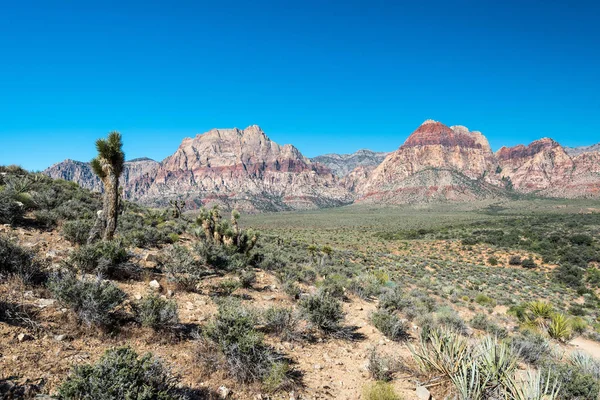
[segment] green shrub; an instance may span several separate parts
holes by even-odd
[[[494,307],[496,304],[495,300],[494,300],[490,297],[484,294],[478,294],[475,298],[475,302],[482,306],[485,306]]]
[[[580,317],[570,318],[570,326],[573,332],[579,335],[583,334],[586,330],[588,325],[584,319]]]
[[[75,366],[68,377],[58,389],[58,399],[85,399],[104,400],[121,399],[160,400],[183,399],[176,388],[177,380],[161,362],[149,353],[141,357],[128,346],[109,350],[94,364],[88,364]]]
[[[297,328],[298,320],[294,314],[293,309],[280,307],[270,307],[263,313],[264,327],[265,331],[269,332],[281,337],[283,340],[288,341],[296,339],[298,336]]]
[[[364,386],[362,392],[362,399],[367,400],[401,400],[402,398],[396,394],[393,387],[390,383],[382,382],[374,382]]]
[[[205,335],[211,342],[215,344],[223,356],[225,362],[223,366],[231,377],[243,383],[258,381],[264,381],[271,374],[274,364],[280,361],[280,357],[264,342],[263,335],[256,330],[257,319],[255,313],[242,306],[239,302],[228,299],[219,304],[218,313],[205,329]]]
[[[389,358],[378,353],[374,347],[369,352],[367,368],[371,377],[375,380],[378,381],[388,382],[392,380],[393,376],[397,369],[397,363],[393,360]]]
[[[111,282],[102,280],[101,278],[79,279],[72,273],[65,273],[63,274],[56,274],[52,276],[48,284],[48,288],[59,301],[73,310],[80,320],[89,326],[93,324],[104,327],[112,324],[115,320],[115,309],[122,304],[126,297],[125,293]]]
[[[490,256],[487,261],[489,265],[493,266],[497,266],[499,263],[498,259],[496,257]]]
[[[319,282],[317,286],[319,287],[321,291],[326,292],[330,295],[337,298],[343,298],[345,295],[345,288],[348,283],[347,278],[339,274],[332,274],[325,277],[323,281]]]
[[[43,263],[36,257],[36,253],[32,250],[26,249],[20,246],[7,237],[0,235],[0,275],[11,275],[19,277],[24,283],[28,284],[41,283],[45,278],[45,274],[43,270]]]
[[[572,364],[568,364],[553,362],[547,366],[547,373],[551,380],[556,380],[560,386],[560,398],[565,399],[573,399],[577,400],[592,399],[597,399],[600,393],[600,379]]]
[[[471,326],[476,329],[482,330],[495,336],[499,338],[504,338],[508,336],[507,330],[499,326],[492,321],[490,321],[486,315],[482,313],[479,313],[474,316],[470,322]]]
[[[241,287],[247,289],[252,287],[256,280],[256,274],[253,270],[249,269],[245,270],[241,270],[239,273],[239,279]]]
[[[192,253],[184,246],[173,245],[169,247],[162,252],[160,258],[160,264],[166,275],[168,280],[176,285],[177,289],[187,291],[194,291],[202,278],[210,272],[206,266],[202,264],[200,260],[196,259]]]
[[[136,318],[142,326],[152,328],[156,330],[171,328],[178,323],[177,302],[167,300],[156,294],[152,294],[143,298],[133,306],[136,313]]]
[[[509,257],[509,265],[514,266],[516,266],[521,265],[522,261],[521,257],[516,255]]]
[[[18,223],[22,220],[26,210],[23,204],[19,202],[14,199],[14,195],[10,191],[5,189],[3,191],[0,187],[0,224],[9,224],[13,225]]]
[[[568,341],[572,337],[571,323],[570,319],[563,314],[559,313],[553,313],[550,318],[550,323],[548,326],[548,333],[551,338],[564,342]]]
[[[408,327],[405,321],[401,320],[395,313],[383,310],[372,312],[370,319],[371,323],[382,333],[388,338],[395,341],[407,340],[410,336],[408,332]]]
[[[93,224],[93,220],[82,220],[78,219],[78,220],[69,221],[65,221],[62,226],[62,234],[66,239],[72,243],[81,245],[85,244],[89,236],[89,234]]]
[[[538,267],[535,261],[530,257],[531,258],[529,258],[522,260],[521,265],[522,267],[530,269]]]
[[[85,245],[80,247],[72,252],[69,258],[69,263],[74,266],[80,271],[84,273],[102,275],[114,279],[126,279],[139,277],[141,271],[140,267],[135,264],[128,262],[131,256],[127,250],[120,241],[115,240],[111,241],[100,241],[90,245]]]
[[[299,304],[303,317],[307,319],[312,326],[324,332],[328,333],[339,332],[342,328],[341,323],[344,319],[344,315],[341,302],[337,299],[326,292],[318,292],[318,293],[307,297],[301,300]]]
[[[542,335],[526,331],[523,334],[512,337],[510,343],[514,353],[517,354],[526,362],[533,365],[539,365],[551,356],[552,350],[547,340]]]

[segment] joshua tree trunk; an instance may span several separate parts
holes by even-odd
[[[103,213],[105,217],[106,224],[103,236],[103,240],[112,240],[117,227],[117,221],[119,210],[119,195],[118,191],[119,179],[111,170],[107,175],[104,181],[105,194],[103,208]]]

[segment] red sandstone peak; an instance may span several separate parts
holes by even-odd
[[[470,132],[465,126],[459,126],[449,127],[439,122],[432,120],[427,120],[422,124],[411,134],[402,147],[404,148],[434,145],[440,145],[446,147],[459,147],[466,148],[481,149],[489,146],[486,139],[478,132]]]
[[[549,138],[542,138],[531,143],[527,146],[521,144],[513,147],[503,147],[499,149],[496,155],[499,160],[505,160],[519,158],[526,158],[531,157],[546,150],[551,150],[557,148],[562,148],[559,143]]]

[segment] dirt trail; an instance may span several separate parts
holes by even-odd
[[[600,343],[587,339],[581,337],[577,337],[569,343],[576,348],[573,350],[578,350],[586,353],[600,360]]]

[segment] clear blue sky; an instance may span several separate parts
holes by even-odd
[[[307,157],[329,152],[352,152],[360,148],[389,151],[397,148],[423,120],[430,118],[483,131],[495,149],[548,136],[570,146],[600,142],[600,6],[597,1],[333,1],[329,0],[275,1],[36,1],[3,1],[0,14],[0,164],[16,163],[30,169],[41,169],[66,158],[89,160],[94,156],[93,140],[115,129],[123,133],[127,158],[147,156],[160,160],[172,153],[183,138],[217,127],[243,127],[258,123],[275,142],[295,144]]]

